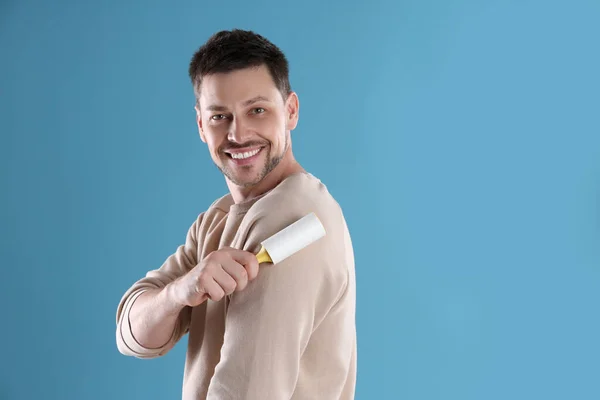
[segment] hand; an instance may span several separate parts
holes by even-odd
[[[194,307],[204,302],[209,298],[214,301],[219,301],[226,295],[243,290],[249,282],[257,277],[259,266],[257,258],[253,253],[227,247],[213,252],[208,255],[188,273],[173,283],[175,287],[173,291],[177,302],[182,305]]]

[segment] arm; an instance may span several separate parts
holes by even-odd
[[[230,248],[223,248],[211,253],[198,263],[196,254],[198,249],[196,229],[195,223],[188,233],[185,245],[180,246],[175,254],[170,257],[159,270],[149,272],[147,277],[137,282],[124,296],[117,314],[117,344],[121,353],[142,358],[156,357],[166,354],[189,329],[192,307],[201,306],[209,298],[217,302],[224,296],[244,289],[250,281],[254,279],[258,272],[258,263],[253,253]]]
[[[161,289],[149,289],[141,292],[133,304],[129,312],[129,323],[131,334],[142,347],[149,349],[160,349],[168,343],[176,329],[179,318],[188,319],[188,315],[181,315],[185,306],[177,302],[174,293],[174,281]]]
[[[124,295],[119,304],[116,318],[117,322],[116,339],[118,350],[123,354],[140,358],[149,358],[156,357],[166,354],[187,331],[191,313],[191,308],[182,305],[174,299],[174,283],[197,265],[196,253],[198,249],[197,232],[204,214],[201,214],[188,231],[185,242],[163,264],[159,269],[148,272],[145,277],[136,282]]]
[[[226,329],[220,361],[216,368],[208,393],[208,399],[258,399],[265,400],[291,398],[296,386],[301,356],[313,331],[344,292],[347,284],[347,273],[336,261],[335,252],[332,248],[330,239],[324,238],[276,265],[263,264],[257,277],[244,291],[232,295],[226,318]],[[260,238],[251,239],[249,247],[258,247],[257,242],[268,235],[259,221],[256,226],[262,233]],[[274,233],[283,225],[266,231]],[[277,225],[270,221],[267,225]]]

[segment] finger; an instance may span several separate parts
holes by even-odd
[[[250,252],[242,250],[235,249],[231,248],[233,249],[228,249],[227,252],[233,259],[244,265],[250,262],[251,262],[252,259],[256,259],[256,255]]]
[[[231,259],[224,260],[221,265],[224,271],[235,280],[236,284],[236,290],[238,291],[243,289],[247,286],[248,280],[248,275],[247,271],[243,265],[234,260],[230,258]]]
[[[222,289],[224,293],[228,295],[232,293],[236,290],[237,286],[237,282],[225,269],[221,268],[217,268],[213,273],[213,278],[219,285]]]
[[[196,294],[197,292],[200,296],[200,298],[199,299],[194,301],[194,303],[200,304],[210,298],[209,294],[204,292],[205,291],[198,289],[200,288],[196,288]]]
[[[203,291],[208,294],[209,298],[214,301],[218,301],[222,299],[225,295],[225,294],[221,286],[213,279],[207,279],[204,285]]]
[[[198,302],[199,304],[203,302],[209,298],[210,297],[207,291],[206,290],[206,286],[203,282],[197,281],[195,287],[195,291],[197,295],[200,295],[200,299],[194,300],[194,303]]]
[[[254,280],[257,276],[259,271],[259,263],[256,257],[253,255],[250,259],[248,263],[243,266],[247,269],[246,270],[248,275],[248,279],[250,280]]]
[[[247,251],[240,250],[234,249],[230,249],[229,253],[234,260],[243,265],[246,270],[249,280],[255,279],[258,273],[259,268],[259,264],[255,254]]]

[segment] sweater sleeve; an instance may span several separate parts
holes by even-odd
[[[122,297],[117,308],[116,319],[116,341],[118,350],[123,354],[140,358],[153,358],[161,356],[169,352],[188,330],[191,316],[191,309],[187,307],[183,309],[178,318],[177,323],[169,341],[159,348],[148,348],[141,345],[134,337],[131,328],[129,317],[130,311],[136,300],[143,292],[152,289],[162,289],[169,283],[175,280],[189,271],[197,265],[198,240],[197,235],[204,214],[200,214],[196,220],[189,229],[186,236],[185,243],[179,246],[174,253],[167,258],[159,269],[148,271],[146,276],[133,284]]]
[[[213,400],[240,399],[259,399],[263,400],[291,398],[298,380],[300,359],[313,331],[346,289],[347,273],[335,261],[335,252],[330,245],[332,239],[326,236],[276,265],[262,263],[257,277],[244,290],[231,295],[226,318],[226,327],[220,362],[217,366],[206,398]],[[244,247],[255,251],[260,248],[259,242],[304,215],[299,213],[282,217],[273,213],[256,222]]]

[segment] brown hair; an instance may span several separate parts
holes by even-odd
[[[189,76],[192,82],[197,103],[200,96],[200,90],[203,77],[215,73],[224,73],[246,68],[266,65],[275,84],[285,100],[291,92],[291,87],[289,81],[289,67],[287,59],[280,49],[264,37],[251,31],[235,29],[230,31],[220,31],[211,36],[206,43],[201,46],[192,57],[189,67]]]

